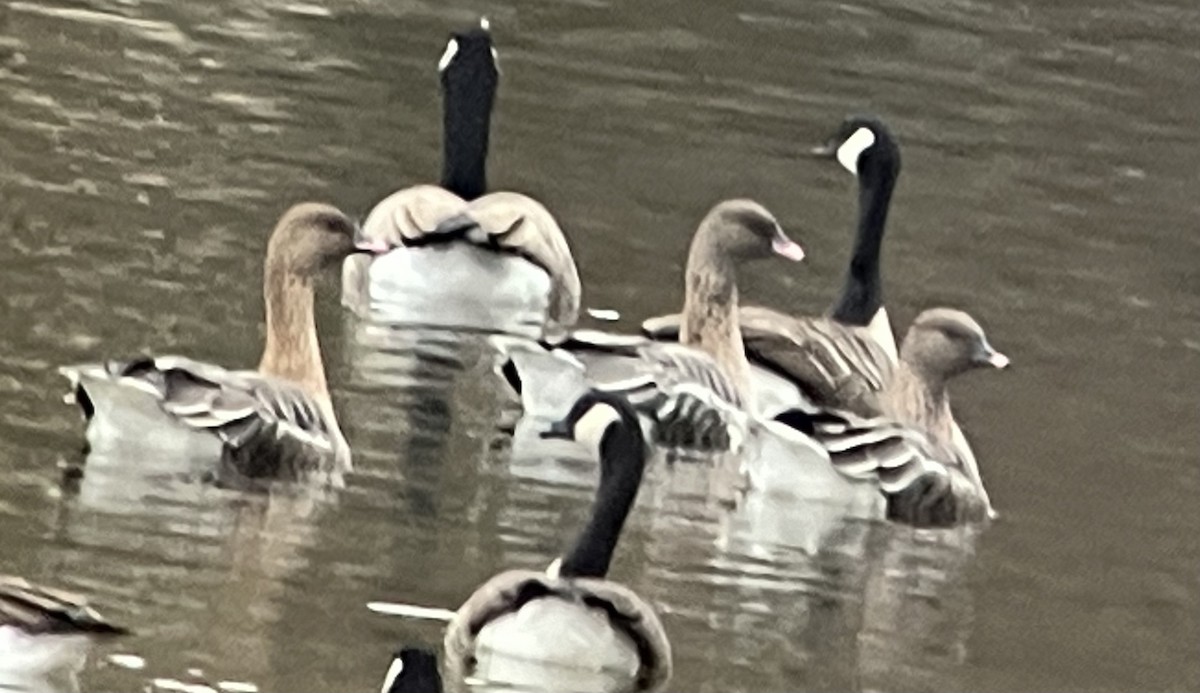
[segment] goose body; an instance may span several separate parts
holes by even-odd
[[[669,681],[672,665],[670,644],[655,610],[631,589],[606,578],[609,565],[624,523],[636,496],[645,464],[646,446],[635,410],[623,397],[591,390],[578,399],[564,420],[555,423],[546,436],[573,438],[599,458],[601,477],[589,520],[564,558],[555,561],[547,571],[507,570],[487,581],[458,609],[445,634],[446,665],[455,678],[472,677],[488,683],[530,691],[657,691]]]
[[[22,578],[0,575],[0,688],[5,688],[10,683],[19,684],[37,681],[62,673],[71,676],[83,665],[93,640],[127,634],[127,630],[106,620],[79,595],[30,583]]]
[[[580,291],[579,275],[566,238],[556,220],[542,204],[524,194],[502,191],[487,193],[486,162],[491,114],[499,75],[491,38],[485,19],[478,29],[452,35],[439,66],[443,95],[443,173],[440,185],[418,185],[395,192],[374,206],[363,227],[363,239],[388,250],[380,259],[350,258],[343,268],[343,304],[388,320],[440,326],[498,328],[543,327],[555,335],[578,318]]]
[[[213,472],[219,482],[237,485],[266,481],[321,477],[336,483],[351,464],[350,450],[336,421],[325,378],[313,315],[314,279],[324,268],[355,252],[355,227],[340,211],[326,205],[308,203],[295,206],[283,215],[271,236],[264,268],[264,293],[267,311],[267,340],[258,370],[232,370],[180,356],[152,356],[59,368],[72,384],[66,400],[79,405],[88,423],[87,438],[93,451],[132,446],[162,454],[143,457],[183,468],[172,470]]]
[[[686,268],[684,325],[687,337],[678,345],[655,343],[641,336],[610,335],[593,331],[576,331],[547,357],[539,357],[536,349],[526,349],[518,356],[513,349],[502,355],[501,373],[522,398],[527,415],[560,416],[572,397],[586,388],[625,393],[640,411],[649,415],[656,423],[655,440],[670,446],[704,450],[727,449],[744,435],[747,424],[759,415],[753,393],[759,387],[771,394],[763,399],[776,407],[803,406],[798,389],[769,374],[753,375],[744,353],[737,324],[736,265],[776,254],[798,261],[804,252],[786,237],[769,211],[749,200],[729,200],[716,205],[701,222],[693,241]]]

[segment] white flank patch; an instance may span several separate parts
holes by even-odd
[[[456,39],[451,39],[448,43],[444,52],[438,62],[438,71],[441,72],[446,69],[457,53],[459,47]]]
[[[229,681],[221,681],[217,683],[217,688],[228,693],[258,693],[259,689],[255,684],[247,682]]]
[[[867,327],[868,334],[884,349],[893,364],[898,363],[898,351],[895,336],[891,326],[889,317],[885,308],[881,306],[871,320]]]
[[[839,162],[850,172],[854,175],[858,175],[858,161],[861,154],[875,143],[876,139],[875,134],[868,128],[863,127],[854,132],[837,150],[836,155]]]

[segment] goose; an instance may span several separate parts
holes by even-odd
[[[65,401],[79,405],[87,422],[87,441],[94,451],[127,439],[142,447],[210,463],[218,459],[213,479],[219,483],[255,485],[258,481],[295,480],[303,476],[322,477],[336,484],[351,467],[351,451],[337,423],[324,372],[314,317],[314,284],[320,273],[353,253],[372,251],[354,244],[355,226],[339,209],[320,203],[299,203],[281,216],[269,239],[264,266],[263,288],[266,312],[266,342],[257,370],[233,370],[181,356],[163,355],[60,367],[71,386]]]
[[[74,675],[82,665],[94,639],[128,635],[128,630],[105,619],[79,595],[34,584],[20,577],[0,575],[0,688],[5,688],[10,676],[38,680],[65,672]]]
[[[754,319],[742,320],[747,351],[760,363],[792,374],[807,373],[806,391],[828,415],[792,425],[808,432],[828,451],[835,468],[853,478],[877,477],[887,498],[887,512],[890,519],[914,525],[945,525],[995,516],[973,452],[954,417],[949,403],[948,382],[955,377],[979,368],[1006,369],[1010,359],[992,347],[978,321],[963,311],[940,307],[922,311],[909,328],[894,365],[881,347],[861,332],[834,322],[796,319],[759,326]]]
[[[744,435],[747,424],[759,413],[748,406],[757,401],[755,390],[777,387],[782,379],[753,378],[743,348],[738,319],[737,269],[741,264],[778,255],[794,262],[804,258],[803,249],[786,235],[773,215],[759,203],[742,198],[718,202],[705,216],[692,239],[685,271],[685,294],[681,343],[660,343],[635,335],[612,335],[590,330],[577,330],[551,351],[525,341],[504,338],[492,340],[501,350],[501,374],[521,397],[527,417],[552,418],[560,415],[581,391],[590,387],[623,392],[657,424],[654,434],[658,443],[704,451],[735,448]],[[764,398],[784,403],[797,398],[799,390],[784,382],[783,391]]]
[[[546,571],[510,570],[489,579],[464,602],[448,624],[444,642],[447,671],[455,680],[469,675],[522,690],[621,691],[660,691],[672,674],[671,644],[654,608],[629,588],[606,577],[623,526],[637,495],[648,451],[636,413],[627,400],[616,394],[590,390],[576,401],[564,419],[556,422],[542,436],[574,439],[599,460],[600,477],[589,519],[569,550]]]
[[[343,266],[343,304],[362,313],[367,308],[385,316],[396,314],[404,321],[461,326],[491,325],[497,314],[535,315],[548,335],[559,335],[578,319],[581,283],[569,244],[558,222],[542,203],[524,194],[510,191],[487,192],[486,169],[490,122],[499,77],[498,60],[486,18],[478,28],[452,35],[438,65],[443,93],[443,171],[440,185],[422,184],[399,190],[378,202],[368,215],[362,229],[363,238],[391,249],[380,258],[349,258]]]
[[[886,309],[883,304],[880,270],[880,251],[892,194],[900,171],[901,161],[899,145],[884,122],[875,116],[848,116],[826,143],[812,150],[813,155],[835,159],[859,180],[859,214],[856,234],[842,290],[827,316],[807,318],[814,323],[813,329],[840,335],[826,338],[832,349],[876,349],[856,336],[860,332],[870,337],[893,363],[898,359],[896,341]],[[793,329],[796,319],[774,310],[758,306],[743,306],[740,313],[742,322],[752,321],[761,329],[769,328],[773,323]],[[675,339],[679,331],[680,316],[668,315],[647,319],[643,324],[643,333],[655,339]],[[804,370],[795,375],[785,368],[776,370],[783,377],[805,384],[807,364],[799,364]],[[829,321],[859,330],[825,329]]]
[[[436,653],[426,647],[403,647],[396,652],[384,678],[380,693],[442,693],[443,685],[438,666]]]

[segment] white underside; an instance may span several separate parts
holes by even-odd
[[[32,682],[56,674],[66,674],[77,672],[85,662],[92,642],[84,635],[30,635],[17,628],[9,626],[0,626],[0,690],[13,683]],[[16,685],[16,691],[26,690]]]
[[[397,248],[379,257],[351,256],[343,267],[343,303],[362,313],[364,308],[375,318],[382,321],[435,326],[530,332],[539,331],[545,321],[551,282],[545,271],[519,256],[487,250],[465,243],[416,248]]]
[[[222,444],[212,432],[191,429],[162,411],[158,399],[144,391],[115,381],[84,376],[82,381],[95,408],[95,413],[88,425],[87,438],[93,452],[107,452],[133,446],[144,451],[148,466],[141,467],[153,471],[171,471],[179,468],[181,462],[202,458],[211,461],[220,457]]]
[[[530,601],[517,612],[495,620],[481,630],[476,643],[477,665],[473,676],[486,684],[502,684],[522,690],[584,693],[629,690],[640,664],[635,645],[628,636],[614,629],[603,612],[557,598],[543,598]]]
[[[143,391],[106,380],[86,378],[82,380],[95,407],[95,413],[88,425],[87,438],[90,447],[83,479],[80,483],[78,501],[85,506],[112,512],[136,512],[142,499],[163,494],[170,481],[178,477],[189,477],[212,469],[221,456],[222,443],[213,433],[186,428],[162,411],[156,398]]]

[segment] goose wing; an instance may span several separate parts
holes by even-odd
[[[396,192],[383,199],[371,210],[361,229],[362,238],[371,241],[381,242],[390,247],[420,245],[451,239],[456,229],[442,225],[444,221],[464,212],[468,205],[462,198],[436,185],[417,185]]]
[[[581,292],[581,284],[576,264],[566,238],[556,219],[544,205],[530,197],[519,193],[502,191],[485,195],[467,204],[466,217],[477,226],[477,231],[468,232],[468,240],[520,255],[547,272],[551,279],[550,306],[550,318],[563,327],[573,325],[578,317]]]
[[[826,318],[795,318],[771,309],[754,306],[741,306],[739,310],[739,321],[747,356],[754,363],[767,368],[795,384],[818,406],[831,406],[869,417],[880,414],[879,394],[891,376],[892,364],[885,351],[865,330],[842,325]],[[652,338],[662,340],[678,340],[681,318],[676,314],[649,319],[643,323],[643,331]]]
[[[52,634],[83,633],[101,635],[121,635],[129,633],[126,629],[108,622],[89,606],[82,596],[69,592],[35,585],[22,578],[11,576],[0,576],[0,626],[13,626],[32,634]]]
[[[255,371],[230,371],[218,366],[179,356],[158,356],[60,369],[74,384],[76,401],[88,412],[95,411],[86,387],[89,380],[100,379],[137,390],[156,398],[162,411],[184,426],[213,433],[224,443],[226,454],[242,474],[253,478],[278,475],[284,447],[290,454],[285,457],[306,466],[319,462],[322,456],[337,454],[340,435],[320,404],[296,384],[261,375]]]
[[[817,422],[813,436],[828,453],[834,466],[849,477],[860,478],[877,477],[887,501],[887,515],[890,520],[921,527],[944,527],[983,519],[991,512],[987,497],[958,460],[944,460],[945,454],[926,435],[911,427],[882,417],[866,419],[843,411],[840,415],[826,413],[823,420]]]
[[[705,352],[678,344],[655,342],[639,336],[612,335],[596,331],[576,330],[560,348],[567,350],[584,365],[589,383],[595,388],[624,394],[635,407],[655,421],[655,436],[659,442],[669,446],[703,451],[735,448],[745,434],[749,419],[737,389],[715,360]]]

